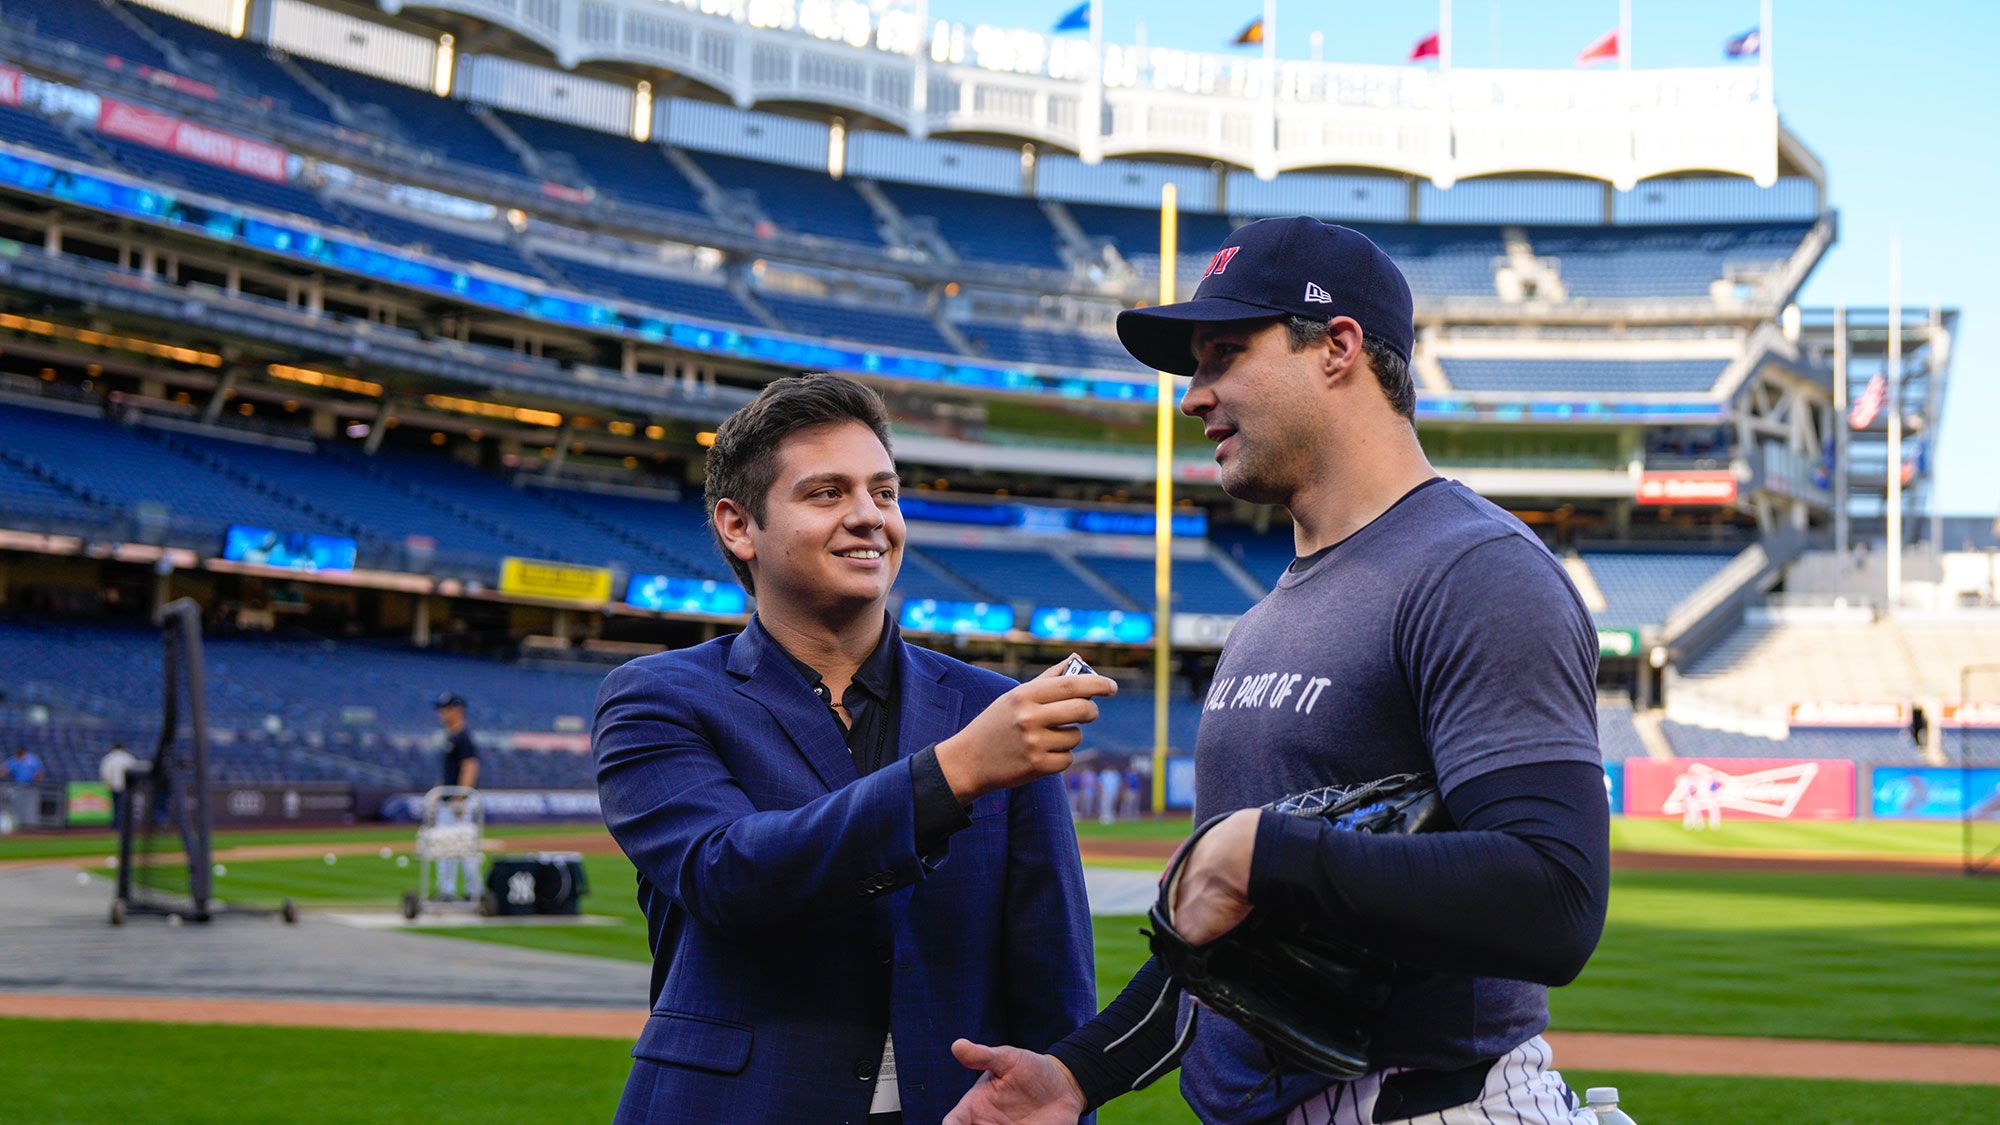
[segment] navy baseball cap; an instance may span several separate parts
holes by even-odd
[[[1414,344],[1413,301],[1408,283],[1395,263],[1361,232],[1304,216],[1258,220],[1235,230],[1212,257],[1191,301],[1120,312],[1116,332],[1127,351],[1149,367],[1179,375],[1193,375],[1196,365],[1190,344],[1199,325],[1257,320],[1296,314],[1324,321],[1342,315],[1356,320],[1367,337],[1381,340],[1407,362]]]

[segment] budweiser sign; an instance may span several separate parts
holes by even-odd
[[[1625,764],[1625,811],[1629,816],[1686,818],[1689,813],[1725,812],[1765,819],[1853,819],[1856,810],[1855,767],[1851,760],[1825,759],[1705,759],[1630,759]]]
[[[172,115],[107,98],[101,101],[97,128],[102,133],[259,178],[280,183],[288,181],[288,152],[284,148],[195,124]]]
[[[1866,701],[1837,701],[1817,700],[1794,702],[1789,709],[1789,726],[1795,727],[1840,728],[1896,728],[1908,725],[1910,721],[1910,706],[1907,702],[1878,700]]]
[[[1696,505],[1719,506],[1733,503],[1738,495],[1738,485],[1734,473],[1724,470],[1704,470],[1679,472],[1651,471],[1642,474],[1636,497],[1638,503],[1644,505]]]

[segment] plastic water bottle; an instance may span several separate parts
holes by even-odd
[[[1586,1091],[1586,1105],[1596,1116],[1599,1125],[1636,1125],[1633,1119],[1618,1108],[1619,1095],[1616,1087],[1592,1087]]]

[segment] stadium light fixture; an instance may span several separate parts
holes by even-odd
[[[642,80],[638,82],[635,88],[634,108],[631,129],[632,139],[643,143],[651,139],[653,112],[653,97],[652,86],[650,82]]]
[[[449,96],[452,89],[455,49],[455,40],[451,34],[447,33],[440,36],[436,49],[433,79],[433,91],[436,96],[443,97]]]

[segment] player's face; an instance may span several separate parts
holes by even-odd
[[[1222,488],[1233,497],[1255,503],[1285,504],[1306,475],[1312,458],[1314,422],[1320,405],[1313,394],[1316,359],[1311,349],[1294,354],[1283,320],[1202,326],[1192,337],[1197,368],[1179,409],[1203,421],[1205,435],[1214,443]]]
[[[906,527],[898,505],[899,477],[887,451],[869,428],[857,422],[842,422],[796,432],[787,438],[779,454],[779,471],[766,501],[765,520],[749,522],[747,533],[754,555],[750,561],[760,599],[776,597],[796,605],[845,606],[885,602],[900,567]]]

